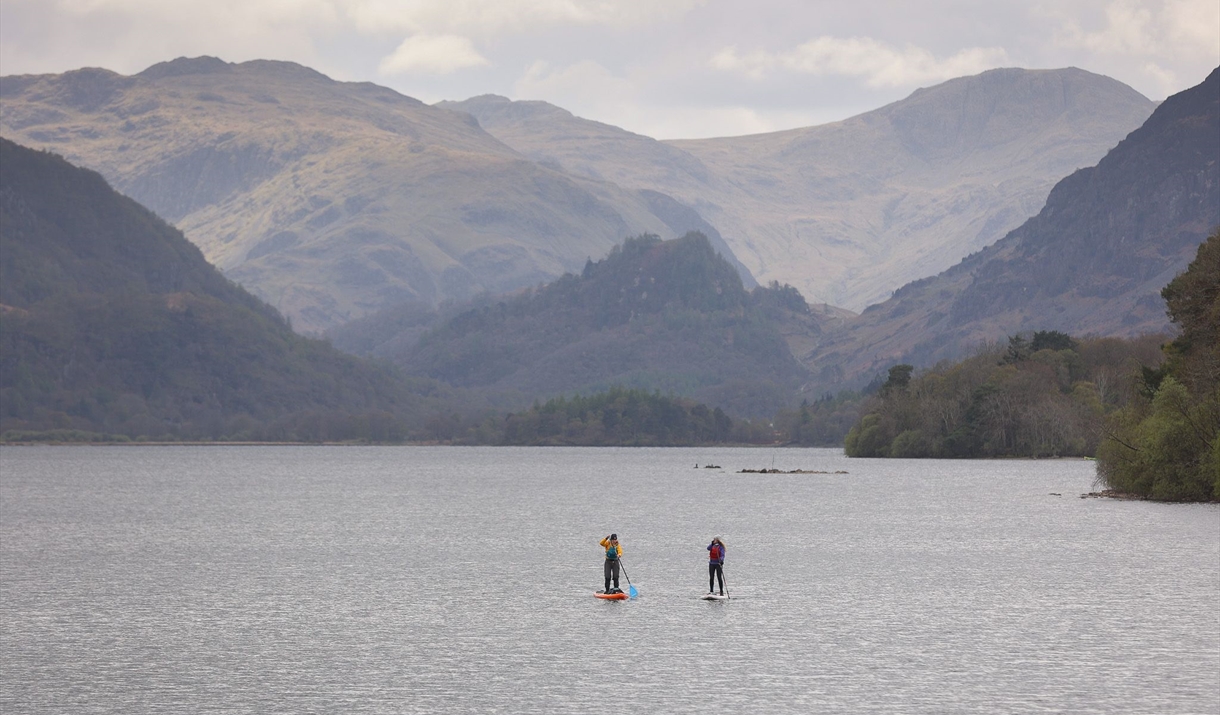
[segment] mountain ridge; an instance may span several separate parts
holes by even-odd
[[[295,63],[261,60],[235,64],[208,57],[170,60],[130,76],[92,68],[60,74],[0,78],[0,132],[33,146],[50,149],[102,173],[115,186],[181,228],[221,270],[291,317],[298,328],[314,332],[397,302],[462,300],[482,292],[510,291],[576,270],[589,258],[602,255],[627,236],[643,232],[669,234],[676,230],[652,213],[644,197],[609,183],[574,177],[528,160],[481,129],[475,121],[370,83],[341,83]]]
[[[941,359],[958,357],[973,344],[1031,330],[1055,330],[1076,335],[1132,336],[1169,329],[1159,291],[1187,266],[1206,237],[1220,222],[1220,67],[1198,85],[1164,100],[1147,120],[1093,166],[1080,169],[1056,183],[1041,211],[998,241],[939,274],[907,284],[888,301],[869,307],[857,319],[837,330],[802,360],[825,380],[863,381],[896,362],[927,366]]]
[[[486,130],[531,159],[581,175],[608,179],[621,186],[660,191],[695,210],[724,236],[734,254],[762,284],[774,280],[796,286],[812,302],[825,302],[856,310],[888,297],[897,286],[936,273],[999,238],[1038,210],[1053,183],[1077,168],[1093,163],[1151,114],[1153,103],[1122,83],[1078,69],[1026,70],[1011,68],[945,82],[873,111],[833,123],[765,134],[713,139],[657,141],[573,115],[551,105],[485,96],[441,105],[470,112]],[[992,105],[1003,107],[999,120],[985,121]],[[954,149],[961,160],[948,163]]]

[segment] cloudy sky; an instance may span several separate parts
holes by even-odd
[[[1200,82],[1220,61],[1220,3],[1215,0],[857,0],[241,0],[0,0],[0,74],[53,73],[94,65],[127,74],[178,56],[213,55],[232,62],[261,58],[297,61],[340,80],[374,81],[428,102],[494,93],[517,99],[543,99],[585,116],[659,138],[721,136],[761,132],[833,121],[900,99],[919,87],[997,67],[1053,68],[1075,66],[1116,78],[1156,100]]]

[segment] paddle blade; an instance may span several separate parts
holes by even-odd
[[[634,585],[629,585],[628,593],[630,598],[634,598],[638,597],[638,591]]]

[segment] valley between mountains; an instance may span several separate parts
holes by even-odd
[[[1170,329],[1159,294],[1220,222],[1220,72],[1157,105],[1115,80],[1080,70],[995,70],[921,89],[902,101],[832,124],[747,137],[663,142],[574,115],[554,105],[485,96],[430,106],[374,84],[337,82],[300,65],[265,60],[235,64],[205,57],[164,62],[130,77],[100,69],[0,78],[0,132],[6,140],[3,203],[6,429],[69,428],[135,434],[237,434],[273,422],[283,434],[304,434],[310,418],[327,423],[313,434],[355,434],[371,423],[396,436],[462,431],[487,415],[557,397],[623,388],[674,395],[754,422],[845,390],[860,390],[897,363],[927,367],[1019,333],[1053,329],[1077,335],[1132,337]],[[260,378],[253,382],[220,346],[255,345]],[[90,179],[65,185],[72,164],[87,170],[151,212],[111,197]],[[159,266],[165,240],[184,256],[171,223],[201,254]],[[297,378],[332,387],[321,398],[289,384]],[[193,319],[210,327],[184,358]],[[343,356],[299,335],[321,336],[358,359]],[[131,321],[150,326],[138,339],[121,325]],[[77,344],[98,361],[82,371]],[[245,398],[220,384],[252,386]],[[164,360],[192,368],[165,372]]]

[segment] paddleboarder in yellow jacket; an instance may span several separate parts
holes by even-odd
[[[620,558],[622,554],[622,548],[618,541],[617,534],[612,534],[598,542],[605,550],[604,575],[605,584],[603,593],[622,593],[619,588]],[[611,588],[611,581],[613,581],[613,592]]]

